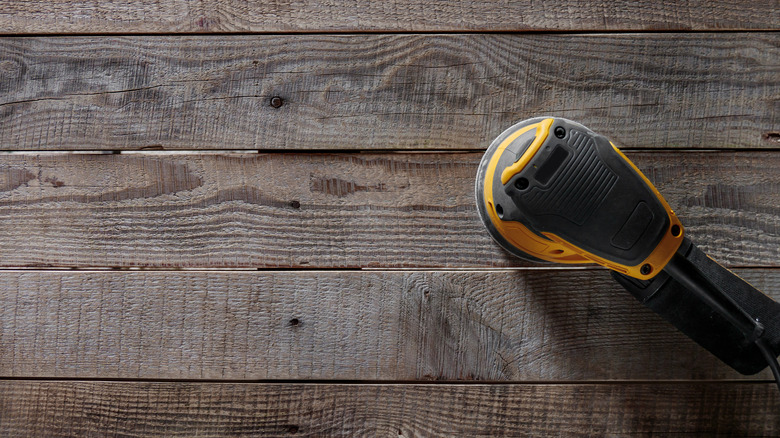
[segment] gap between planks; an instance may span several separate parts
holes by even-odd
[[[608,271],[608,269],[597,265],[570,265],[559,264],[555,265],[525,266],[491,267],[424,267],[420,268],[406,267],[366,267],[358,268],[336,267],[331,268],[319,267],[307,268],[303,267],[285,268],[281,267],[257,268],[251,268],[229,267],[225,268],[213,267],[182,267],[178,268],[166,267],[102,267],[98,266],[90,267],[0,267],[0,272],[4,273],[47,272],[111,273],[146,272],[169,272],[174,273],[183,272],[250,273],[298,272],[310,274],[339,272],[352,273],[368,272],[373,273],[400,273],[404,272],[427,273],[445,273],[449,272],[472,273],[491,273],[514,272],[543,271],[557,271],[561,272],[572,271]],[[780,267],[740,265],[739,269],[776,270]]]
[[[578,30],[574,29],[564,30],[542,29],[494,30],[471,30],[467,29],[455,30],[396,30],[390,29],[368,30],[280,31],[258,32],[180,32],[119,32],[115,33],[105,32],[19,33],[4,33],[0,30],[0,38],[29,38],[104,37],[109,38],[142,37],[209,37],[218,38],[222,37],[261,36],[350,36],[395,35],[422,36],[451,35],[532,35],[611,36],[618,36],[628,34],[638,34],[642,35],[651,34],[725,34],[742,33],[746,34],[779,33],[780,29],[767,27],[744,29],[737,28],[717,29],[690,29],[686,30],[676,29],[590,29]]]
[[[7,155],[39,156],[86,155],[140,155],[159,156],[206,155],[234,155],[287,154],[316,155],[343,154],[399,154],[403,155],[420,154],[455,155],[485,152],[487,148],[474,148],[470,149],[443,150],[408,149],[368,149],[362,150],[340,149],[292,149],[230,150],[210,149],[172,150],[104,150],[100,149],[80,150],[64,150],[60,151],[44,150],[0,150],[0,156]],[[756,152],[765,153],[780,152],[780,147],[774,148],[744,148],[740,147],[712,149],[683,148],[679,149],[667,149],[632,147],[620,147],[621,151],[631,153],[652,153],[663,154],[671,152],[688,154],[693,153],[699,154],[746,153]]]
[[[607,380],[603,379],[583,380],[533,380],[511,381],[489,380],[432,380],[428,379],[408,380],[399,379],[395,380],[378,379],[374,380],[365,379],[361,380],[339,379],[230,379],[162,378],[85,377],[7,376],[0,376],[0,382],[60,382],[64,383],[93,382],[142,383],[172,383],[270,385],[289,384],[316,385],[326,386],[330,385],[379,386],[405,386],[416,385],[439,386],[559,386],[580,386],[619,385],[623,386],[640,385],[667,385],[671,384],[690,385],[701,385],[722,384],[726,385],[741,384],[763,385],[768,384],[774,385],[775,381],[771,379],[656,379]]]

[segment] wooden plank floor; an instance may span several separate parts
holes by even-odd
[[[0,342],[0,375],[12,377],[157,379],[454,381],[562,381],[746,379],[708,354],[622,290],[603,269],[532,269],[478,271],[323,271],[287,272],[207,271],[152,272],[124,271],[0,271],[0,300],[7,305],[0,310],[4,335]],[[739,269],[738,274],[779,300],[780,273],[775,269]],[[751,379],[771,377],[768,371]]]
[[[533,265],[508,256],[493,243],[478,220],[473,191],[477,163],[491,139],[518,120],[546,113],[572,118],[614,139],[661,190],[698,245],[772,297],[780,300],[780,48],[780,8],[775,2],[522,0],[512,2],[400,0],[382,2],[187,0],[36,1],[8,0],[0,16],[0,436],[652,436],[777,436],[780,432],[780,397],[767,370],[755,376],[740,376],[633,299],[601,267]]]
[[[477,216],[473,184],[482,151],[465,153],[237,154],[140,154],[0,155],[0,267],[309,268],[412,268],[529,266],[495,246]],[[776,266],[780,253],[780,156],[772,151],[668,152],[629,152],[683,219],[689,234],[711,255],[732,266]]]
[[[112,0],[97,2],[86,0],[69,0],[65,2],[6,0],[0,22],[1,33],[178,33],[187,32],[210,33],[239,32],[344,32],[367,31],[376,32],[445,31],[499,31],[542,30],[565,31],[639,30],[778,29],[780,14],[772,2],[741,0],[691,0],[684,2],[669,0],[644,0],[597,3],[586,0],[522,0],[497,4],[488,0],[457,0],[435,3],[425,0],[391,0],[375,3],[370,2],[301,0],[297,2],[283,1],[248,2],[241,0],[203,0],[196,2],[184,0]]]
[[[777,148],[780,144],[777,61],[780,56],[780,33],[651,33],[647,34],[499,34],[183,36],[8,38],[0,40],[4,60],[0,73],[0,140],[6,149],[22,150],[245,149],[259,150],[369,149],[456,150],[484,149],[491,139],[519,120],[543,114],[554,114],[576,120],[628,148]],[[269,105],[272,97],[280,97],[280,108]]]
[[[776,391],[767,391],[764,384],[746,383],[722,384],[682,382],[678,383],[588,384],[509,384],[505,385],[455,384],[391,384],[387,385],[208,383],[154,383],[11,381],[0,383],[4,400],[0,400],[4,415],[0,434],[56,437],[116,435],[121,436],[176,436],[187,430],[187,436],[210,437],[239,436],[377,436],[400,437],[423,436],[530,436],[734,436],[747,437],[776,436],[780,431],[780,416],[776,415],[780,397]]]

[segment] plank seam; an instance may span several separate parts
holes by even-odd
[[[232,384],[270,385],[293,384],[320,385],[346,385],[357,386],[374,385],[393,386],[418,385],[435,386],[439,385],[454,386],[553,386],[640,385],[658,385],[681,384],[705,385],[714,384],[751,384],[756,385],[775,384],[774,380],[768,379],[723,379],[689,380],[683,379],[675,380],[671,379],[655,380],[542,380],[515,381],[465,380],[327,380],[285,379],[274,380],[270,379],[247,380],[241,379],[173,379],[90,377],[72,377],[0,376],[0,382],[8,381],[49,382],[106,382],[129,383],[188,383],[211,384],[217,383]]]
[[[608,271],[608,269],[600,266],[529,266],[507,267],[471,267],[459,268],[449,267],[433,268],[429,267],[423,268],[342,268],[338,267],[330,268],[326,267],[310,268],[224,268],[210,267],[196,268],[184,267],[180,268],[128,267],[45,267],[0,267],[0,273],[28,273],[33,272],[44,273],[48,272],[57,273],[71,272],[76,273],[111,273],[147,272],[194,273],[202,272],[227,273],[252,273],[299,272],[303,273],[334,272],[360,272],[373,273],[424,272],[439,273],[443,272],[462,273],[487,273],[541,271],[556,271],[560,272],[581,271]],[[742,265],[730,265],[726,267],[747,270],[780,270],[780,266]]]
[[[318,155],[345,154],[422,154],[459,155],[483,153],[487,148],[474,148],[472,149],[429,149],[363,149],[359,150],[349,149],[269,149],[265,150],[247,149],[243,150],[195,149],[147,150],[140,149],[124,150],[105,150],[101,149],[73,150],[22,150],[0,149],[0,156],[9,155],[34,156],[39,155],[53,156],[76,155],[148,155],[152,156],[201,155],[238,155],[295,154]],[[712,149],[696,148],[662,148],[620,147],[621,151],[631,153],[652,153],[663,154],[671,152],[678,153],[775,153],[780,152],[780,147],[744,148],[740,147]]]
[[[550,30],[538,29],[516,30],[476,30],[464,29],[417,31],[383,29],[369,30],[329,30],[280,32],[276,31],[206,32],[141,32],[137,33],[119,32],[114,33],[108,32],[91,33],[87,32],[61,33],[0,33],[0,38],[13,37],[18,38],[53,37],[164,37],[197,36],[248,36],[265,35],[269,36],[324,35],[376,35],[380,34],[395,35],[537,35],[544,34],[567,35],[588,35],[665,34],[690,34],[715,33],[719,34],[742,33],[779,33],[780,29],[768,28],[753,28],[749,29],[735,28],[719,28],[717,29],[630,29]]]

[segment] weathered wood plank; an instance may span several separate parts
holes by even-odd
[[[780,431],[780,416],[776,415],[780,400],[776,388],[769,384],[742,383],[720,384],[618,384],[542,385],[358,385],[199,383],[70,382],[1,381],[0,386],[0,432],[5,436],[45,436],[49,437],[94,436],[196,436],[200,437],[247,436],[465,436],[626,436],[630,435],[775,437]]]
[[[474,267],[523,266],[523,262],[506,254],[492,242],[477,215],[473,192],[479,153],[447,154],[215,154],[188,155],[143,153],[139,154],[2,155],[0,163],[0,266],[129,267],[338,267]],[[730,266],[776,266],[780,256],[780,154],[769,152],[647,152],[629,154],[659,188],[687,226],[688,234],[710,255]]]
[[[566,381],[599,380],[744,379],[635,300],[613,281],[605,269],[528,270],[515,271],[239,272],[132,272],[4,271],[0,277],[0,376],[74,378],[258,379]],[[780,298],[780,271],[773,269],[746,269],[737,272],[776,300]],[[767,369],[758,378],[772,378]]]
[[[626,147],[683,148],[778,147],[780,136],[780,77],[776,60],[780,58],[780,33],[730,33],[724,34],[572,35],[330,35],[239,36],[7,38],[0,40],[0,148],[8,150],[160,149],[480,149],[516,121],[542,114],[554,114],[578,120]],[[283,105],[276,109],[269,104],[272,96],[281,96]]]
[[[195,2],[183,0],[143,0],[119,1],[70,0],[66,2],[6,0],[0,19],[0,33],[92,33],[261,32],[438,31],[593,30],[636,30],[777,29],[779,16],[774,2],[703,0],[681,2],[649,0],[601,3],[584,0],[525,0],[497,3],[489,1],[459,0],[444,2],[432,2],[425,0],[393,0],[380,3],[308,0],[293,3],[283,1],[265,2],[234,0],[210,0]]]

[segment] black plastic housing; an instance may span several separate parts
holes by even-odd
[[[643,281],[612,271],[612,276],[637,299],[672,324],[683,333],[740,373],[748,375],[754,374],[766,368],[767,362],[755,344],[749,343],[742,332],[707,305],[698,297],[664,272],[649,280]],[[765,330],[763,336],[776,357],[780,352],[780,304],[765,295],[745,281],[710,258],[686,238],[677,252],[692,263],[715,285],[726,294],[749,315],[761,322]]]
[[[503,210],[517,210],[520,221],[537,234],[550,232],[588,252],[622,265],[636,266],[646,259],[658,245],[671,223],[665,207],[636,170],[614,149],[609,140],[579,124],[562,118],[555,118],[548,136],[526,166],[502,186],[503,190],[511,199],[513,204]],[[528,146],[523,145],[514,154],[511,147],[501,158],[498,169],[506,168],[522,156]],[[498,172],[493,182],[500,185]],[[508,217],[515,218],[514,212],[509,212]],[[531,143],[526,139],[518,138],[526,143]]]

